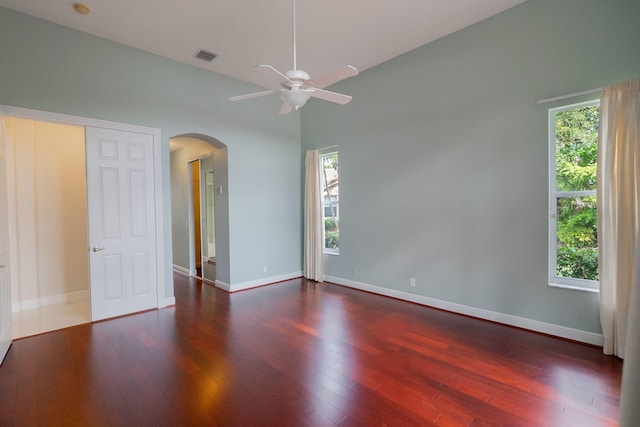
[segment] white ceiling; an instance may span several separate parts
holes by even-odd
[[[69,0],[0,0],[2,6],[169,58],[266,87],[271,80],[263,78],[263,71],[252,67],[257,64],[270,64],[283,72],[292,68],[292,43],[291,0],[82,0],[92,11],[87,15],[77,14]],[[298,67],[313,76],[350,64],[362,71],[521,3],[526,0],[297,0],[297,23]],[[193,57],[201,48],[219,55],[213,62],[207,63]]]

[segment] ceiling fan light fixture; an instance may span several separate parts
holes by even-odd
[[[287,103],[290,106],[296,110],[300,108],[305,105],[305,104],[311,96],[312,90],[297,88],[299,87],[294,87],[286,91],[282,92],[280,96],[282,101]]]
[[[295,0],[292,0],[292,37],[293,69],[283,73],[270,65],[264,64],[259,64],[255,67],[271,72],[272,78],[278,76],[279,84],[271,86],[271,90],[230,97],[230,101],[237,101],[275,94],[279,94],[283,103],[279,114],[287,114],[304,106],[310,97],[314,97],[324,100],[344,105],[351,101],[351,96],[329,91],[322,89],[344,79],[358,74],[357,69],[349,65],[341,67],[333,71],[318,76],[311,80],[309,74],[304,71],[297,69],[296,52],[296,45]]]

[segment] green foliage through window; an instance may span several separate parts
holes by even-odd
[[[334,152],[320,156],[321,162],[323,189],[323,205],[324,227],[324,235],[325,237],[324,248],[334,253],[339,252],[339,164],[338,153]]]
[[[592,280],[598,280],[597,216],[596,209],[596,166],[599,119],[599,105],[583,107],[561,111],[555,114],[556,140],[556,191],[564,194],[556,196],[557,208],[556,232],[557,236],[557,276],[562,277]]]
[[[599,119],[599,105],[594,105],[575,109],[567,110],[556,113],[556,187],[557,191],[595,190],[596,180],[596,165]]]

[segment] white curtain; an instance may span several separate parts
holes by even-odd
[[[601,323],[605,340],[604,354],[612,354],[624,358],[620,409],[620,426],[636,426],[640,417],[640,332],[640,79],[636,79],[604,88],[601,98],[600,136],[598,152],[597,180],[600,286],[600,309]]]
[[[640,235],[636,235],[637,244],[635,249],[635,261],[633,265],[632,280],[634,284],[632,287],[629,306],[628,323],[622,381],[621,392],[620,415],[620,427],[626,427],[637,426],[640,419],[640,379],[640,261]]]
[[[597,168],[597,188],[600,282],[600,309],[601,323],[605,340],[604,349],[605,354],[614,354],[624,359],[627,330],[634,331],[636,337],[640,332],[640,325],[632,325],[628,324],[631,292],[632,288],[640,286],[639,277],[634,278],[632,273],[634,262],[640,254],[636,254],[640,225],[640,78],[603,88],[600,107],[600,129]]]
[[[309,279],[320,282],[323,282],[323,255],[322,208],[321,182],[319,160],[319,155],[317,150],[311,150],[306,152],[305,165],[305,187],[304,210],[304,276]]]

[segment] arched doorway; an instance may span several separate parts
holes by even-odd
[[[229,257],[228,180],[227,149],[226,145],[214,138],[206,135],[190,133],[173,136],[170,140],[171,194],[173,267],[174,271],[192,276],[197,276],[212,284],[229,282]]]

